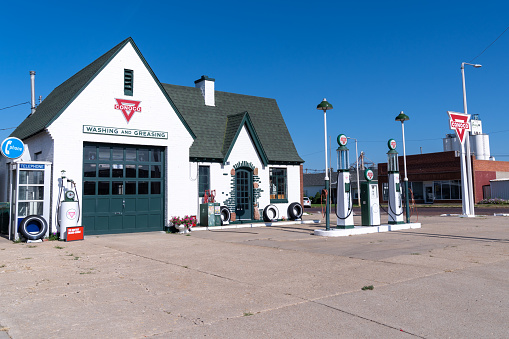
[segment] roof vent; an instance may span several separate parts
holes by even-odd
[[[207,77],[206,75],[202,75],[201,78],[195,81],[195,87],[200,88],[203,96],[204,97],[205,105],[210,106],[215,106],[215,79]]]

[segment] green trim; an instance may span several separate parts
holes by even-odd
[[[246,111],[240,123],[236,133],[230,144],[229,148],[224,157],[223,162],[225,165],[231,152],[244,125],[246,125],[249,133],[252,138],[255,145],[257,151],[261,159],[264,166],[268,166],[268,159],[266,154],[259,139],[253,124],[249,116],[249,113]]]
[[[288,203],[288,199],[270,199],[270,203]]]
[[[90,77],[83,87],[78,90],[77,92],[64,106],[44,127],[47,128],[54,122],[83,91],[96,77],[117,55],[129,42],[133,45],[132,46],[149,72],[153,78],[163,94],[166,98],[189,133],[196,140],[196,136],[187,123],[163,87],[153,71],[143,56],[131,37],[130,37],[125,40],[113,55],[98,69],[94,75]]]

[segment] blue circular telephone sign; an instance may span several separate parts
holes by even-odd
[[[9,137],[2,142],[0,149],[2,154],[6,157],[12,159],[16,159],[22,156],[25,150],[25,146],[21,140],[17,138],[13,137]]]

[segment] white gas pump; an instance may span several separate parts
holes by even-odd
[[[366,182],[361,182],[361,218],[363,226],[375,226],[380,225],[380,212],[379,199],[378,182],[373,180],[374,174],[371,169],[365,169],[364,175]]]
[[[388,179],[389,183],[388,192],[388,224],[400,224],[404,223],[403,209],[402,196],[402,192],[400,182],[398,154],[396,150],[396,142],[393,138],[388,141],[389,152],[388,150]]]
[[[340,134],[337,138],[337,141],[340,146],[337,150],[337,204],[336,208],[337,224],[337,228],[342,229],[347,229],[354,228],[354,224],[352,200],[349,167],[349,151],[346,146],[348,138],[344,134]]]
[[[80,217],[80,207],[75,183],[72,179],[66,178],[65,171],[62,171],[61,182],[58,200],[57,213],[58,223],[58,227],[60,234],[60,240],[66,240],[67,227],[77,227]],[[62,202],[61,200],[62,193],[64,195],[64,199]]]

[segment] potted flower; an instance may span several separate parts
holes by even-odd
[[[196,226],[196,218],[195,216],[191,216],[185,215],[187,216],[181,217],[183,218],[175,216],[170,219],[170,225],[176,227],[174,228],[178,229],[181,234],[190,232],[192,227]]]

